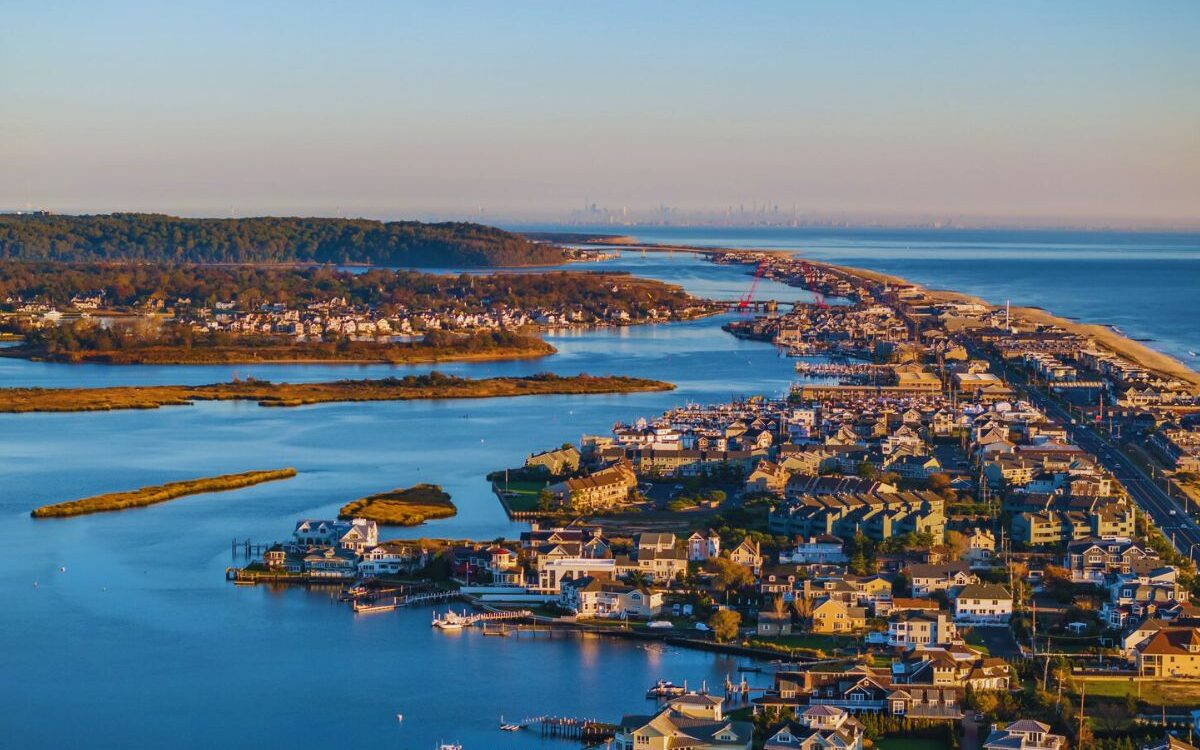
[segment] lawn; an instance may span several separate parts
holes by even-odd
[[[973,628],[965,634],[964,639],[967,644],[978,650],[985,656],[989,656],[990,652],[986,644],[983,640],[981,635],[977,629]]]
[[[1194,681],[1144,680],[1140,684],[1131,680],[1083,680],[1075,677],[1071,681],[1073,693],[1078,694],[1086,681],[1086,697],[1124,698],[1130,692],[1144,703],[1154,706],[1173,706],[1194,707],[1200,704],[1200,682]]]
[[[506,500],[509,507],[513,512],[525,512],[538,510],[538,503],[541,490],[547,486],[547,482],[527,481],[513,481],[505,482],[499,479],[496,483],[498,489],[506,495]]]
[[[799,648],[825,651],[830,652],[842,645],[853,642],[853,637],[818,634],[798,634],[776,637],[755,636],[750,639],[787,648]]]

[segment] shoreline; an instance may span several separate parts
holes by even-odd
[[[1178,379],[1200,393],[1200,371],[1193,369],[1175,356],[1115,331],[1110,324],[1089,322],[1064,317],[1042,308],[1031,306],[1012,306],[1009,311],[1015,321],[1030,324],[1053,325],[1082,337],[1094,340],[1096,345],[1157,374]],[[955,302],[980,305],[994,311],[1003,307],[977,296],[948,289],[932,288],[895,275],[864,268],[808,259],[799,252],[780,250],[639,243],[635,245],[611,245],[617,250],[643,250],[651,252],[687,252],[709,256],[719,253],[734,255],[753,256],[767,255],[803,259],[812,266],[875,284],[904,287],[919,291],[936,301]],[[588,244],[603,245],[598,242]]]

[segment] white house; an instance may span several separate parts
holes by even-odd
[[[952,591],[955,618],[957,622],[976,623],[1008,623],[1013,613],[1013,596],[1004,586],[993,584],[969,584]]]

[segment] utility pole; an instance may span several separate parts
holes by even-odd
[[[1086,681],[1082,681],[1081,685],[1080,710],[1079,715],[1079,722],[1077,738],[1077,742],[1082,743],[1083,732],[1085,713],[1084,715],[1086,699]]]

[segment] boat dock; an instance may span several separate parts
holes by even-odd
[[[531,717],[515,723],[502,723],[501,729],[505,731],[516,731],[522,729],[534,729],[543,737],[578,739],[585,742],[599,743],[612,738],[618,732],[619,726],[594,719],[552,716]]]
[[[415,593],[404,595],[395,595],[387,599],[371,601],[361,601],[354,599],[351,606],[355,613],[370,613],[395,610],[400,607],[430,602],[443,602],[458,597],[459,592],[452,590]]]
[[[455,629],[474,625],[480,623],[484,624],[509,620],[517,620],[531,617],[533,613],[529,610],[499,610],[501,611],[483,612],[468,614],[465,611],[461,614],[449,611],[444,615],[435,615],[432,622],[433,626],[445,629]]]

